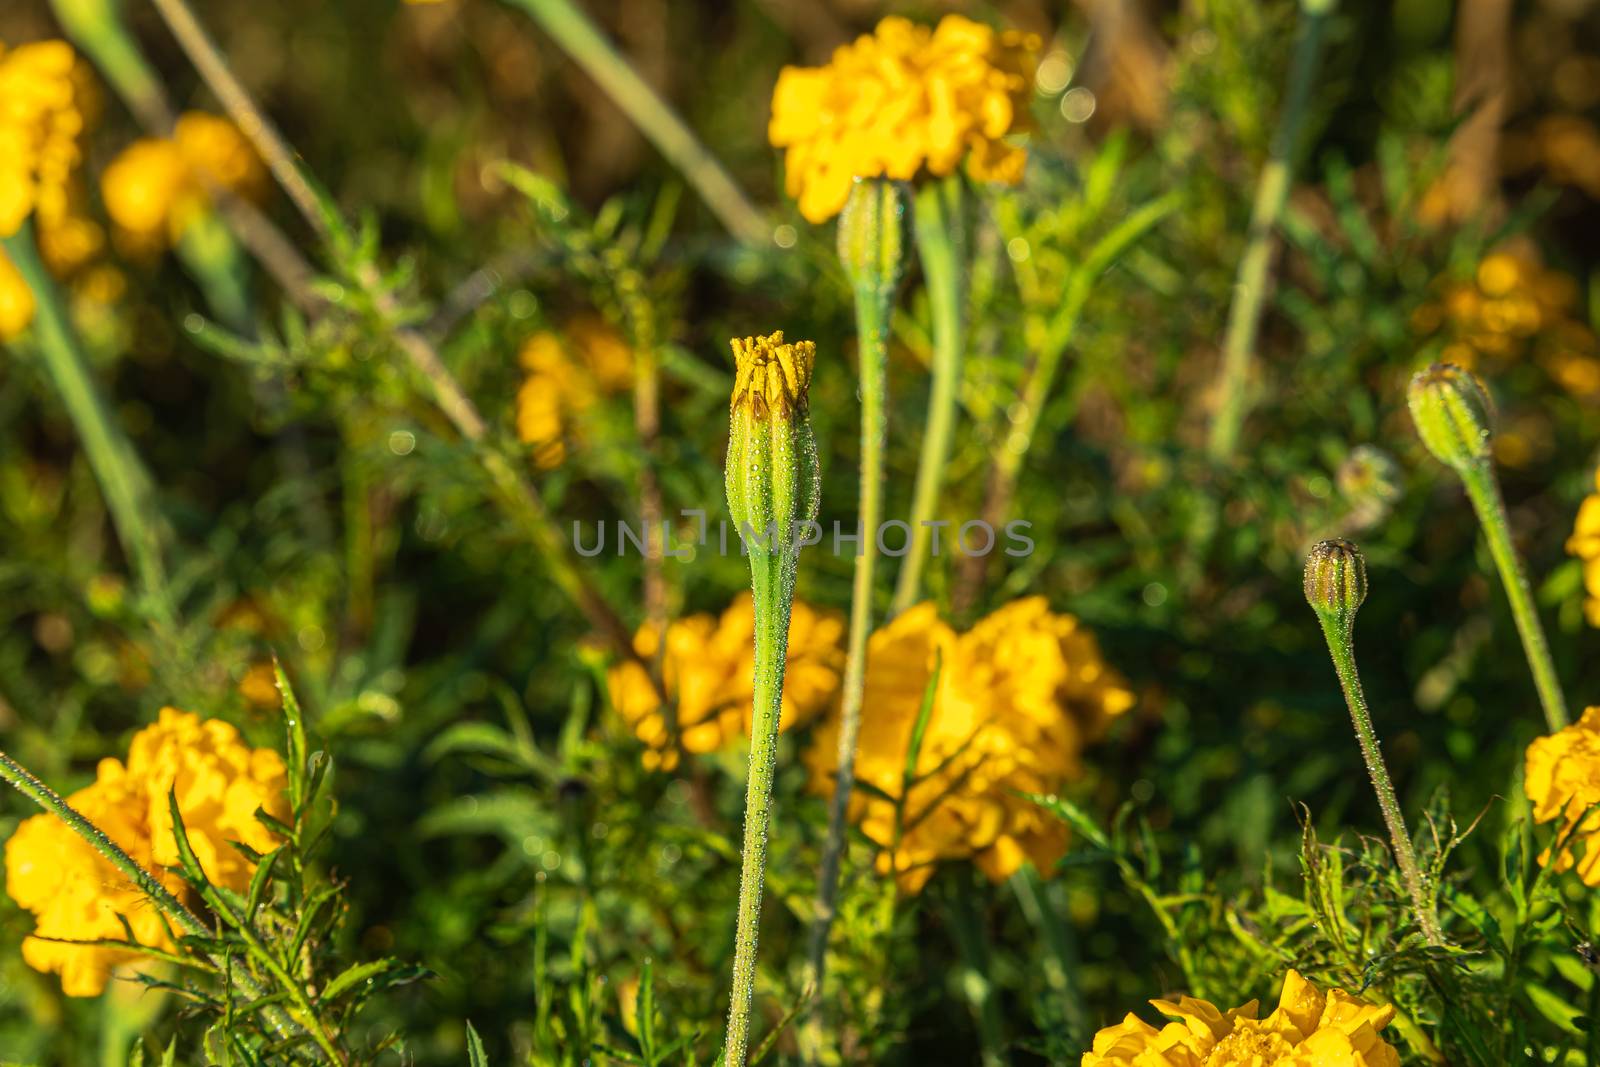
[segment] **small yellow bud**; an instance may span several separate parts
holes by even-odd
[[[726,488],[731,515],[750,551],[783,556],[792,563],[797,551],[798,524],[814,522],[820,503],[820,479],[816,449],[808,412],[808,391],[815,358],[815,344],[809,341],[786,343],[781,332],[731,341],[735,362],[735,382],[730,403],[730,437],[725,469]]]
[[[815,358],[815,344],[809,340],[786,344],[780,331],[768,337],[735,338],[731,343],[735,359],[736,377],[730,406],[735,411],[743,405],[756,419],[770,416],[789,417],[797,407],[804,409]]]
[[[906,218],[906,199],[900,183],[878,179],[855,181],[838,224],[837,235],[838,254],[852,285],[858,294],[864,291],[873,294],[880,303],[891,300],[898,286],[907,254]]]
[[[1348,540],[1337,538],[1322,541],[1313,547],[1308,555],[1304,573],[1304,591],[1309,604],[1321,616],[1332,615],[1347,623],[1352,619],[1367,595],[1367,578],[1364,558],[1358,547]]]
[[[1458,471],[1489,461],[1493,435],[1494,407],[1485,387],[1473,374],[1453,364],[1435,363],[1412,377],[1408,392],[1409,407],[1420,438],[1427,449],[1440,461]]]

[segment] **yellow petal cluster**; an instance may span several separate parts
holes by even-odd
[[[881,21],[875,31],[837,49],[828,65],[816,68],[784,67],[774,90],[768,137],[773,146],[786,149],[786,187],[808,221],[823,222],[842,210],[855,177],[877,177],[908,181],[921,174],[948,175],[963,161],[976,181],[1019,182],[1027,152],[1004,138],[1025,127],[1037,37],[1013,31],[1002,32],[952,13],[931,30],[894,15]]]
[[[644,667],[633,661],[619,663],[608,672],[608,688],[613,705],[647,748],[642,761],[648,769],[673,770],[682,751],[697,754],[713,752],[749,734],[752,716],[754,657],[754,611],[749,592],[740,594],[720,616],[702,612],[668,624],[664,647],[653,624],[646,624],[636,634],[634,646],[641,659],[652,664],[660,655],[665,690],[674,704],[670,720]],[[839,689],[844,658],[844,622],[837,614],[817,610],[796,599],[792,609],[780,726],[784,731],[811,720],[833,700]]]
[[[1046,870],[1065,852],[1066,834],[1060,822],[1018,793],[1052,793],[1078,773],[1080,749],[1112,719],[1133,707],[1134,696],[1124,679],[1103,660],[1096,638],[1073,617],[1052,612],[1043,596],[1014,600],[960,635],[939,617],[932,603],[912,608],[871,635],[855,773],[869,788],[851,793],[850,816],[880,848],[878,870],[895,875],[906,892],[919,891],[941,859],[970,858],[994,881],[1006,879],[1027,860]],[[824,721],[805,757],[813,790],[831,796],[836,778],[839,719],[836,713]],[[938,672],[930,714],[916,760],[914,782],[906,789],[905,771],[916,722],[934,672]]]
[[[1260,1020],[1256,1000],[1225,1012],[1208,1002],[1181,995],[1176,1001],[1151,1000],[1158,1012],[1175,1020],[1158,1029],[1130,1013],[1121,1023],[1097,1032],[1092,1051],[1083,1054],[1080,1067],[1399,1067],[1399,1053],[1379,1035],[1394,1016],[1394,1007],[1374,1005],[1336,988],[1323,993],[1292,969],[1286,975],[1278,1008]]]
[[[618,394],[632,386],[633,355],[626,341],[599,316],[582,315],[569,322],[562,333],[543,329],[529,338],[523,345],[519,358],[526,376],[516,398],[516,426],[519,439],[530,446],[535,464],[543,469],[553,469],[564,463],[568,439],[578,435],[583,416],[604,395]]]
[[[33,211],[64,213],[69,179],[83,157],[79,140],[85,125],[74,71],[76,59],[72,48],[63,41],[52,40],[22,45],[6,52],[0,45],[0,236],[14,235]]]
[[[227,119],[197,111],[184,113],[176,122],[171,139],[144,138],[132,143],[117,156],[101,175],[101,189],[107,212],[123,236],[135,249],[158,250],[178,240],[197,217],[209,209],[209,188],[213,185],[254,201],[265,197],[268,176],[260,159],[244,135]]]
[[[228,842],[237,841],[263,852],[276,847],[277,839],[253,816],[258,807],[281,819],[288,818],[283,760],[271,749],[250,749],[232,725],[169,708],[162,710],[156,724],[135,734],[126,763],[110,757],[99,763],[95,781],[66,800],[179,897],[188,891],[182,879],[161,869],[179,863],[167,795],[175,790],[191,844],[207,875],[214,883],[240,892],[248,887],[254,866]],[[44,814],[25,819],[5,846],[7,892],[16,903],[35,914],[35,934],[23,942],[24,961],[41,972],[60,974],[63,991],[70,996],[98,996],[115,968],[139,960],[138,953],[112,948],[66,944],[41,938],[75,940],[126,939],[120,916],[127,920],[140,944],[171,950],[174,946],[160,914],[135,886],[54,815]]]
[[[1589,707],[1578,722],[1550,736],[1537,739],[1526,750],[1524,787],[1538,823],[1559,820],[1558,833],[1570,836],[1566,846],[1554,861],[1557,870],[1575,869],[1585,884],[1600,887],[1600,810],[1584,816],[1590,808],[1600,803],[1600,707]],[[1539,858],[1542,864],[1553,862],[1549,849]]]
[[[1596,491],[1584,499],[1579,508],[1573,531],[1566,544],[1566,551],[1582,561],[1584,586],[1586,594],[1585,613],[1591,626],[1600,627],[1600,470],[1596,470]]]

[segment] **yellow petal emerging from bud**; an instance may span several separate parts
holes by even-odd
[[[735,359],[736,377],[730,408],[736,413],[743,406],[756,418],[788,417],[796,410],[805,408],[815,356],[815,344],[809,340],[785,344],[781,330],[769,336],[734,339],[731,343]]]
[[[1452,364],[1436,363],[1414,375],[1408,391],[1408,403],[1420,438],[1429,451],[1442,462],[1457,470],[1488,461],[1491,451],[1494,408],[1486,389],[1472,373]]]
[[[1352,618],[1367,594],[1367,581],[1364,558],[1357,545],[1343,539],[1329,539],[1316,544],[1308,554],[1304,575],[1304,591],[1309,604],[1320,614],[1332,614],[1344,619]]]
[[[820,481],[815,444],[808,413],[808,392],[816,351],[812,341],[785,343],[781,331],[768,336],[732,340],[737,375],[730,404],[730,437],[726,463],[726,486],[731,515],[748,549],[783,556],[791,565],[799,545],[795,544],[798,523],[815,521],[820,499]]]

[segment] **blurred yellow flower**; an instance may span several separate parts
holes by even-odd
[[[1130,1014],[1120,1023],[1097,1032],[1092,1051],[1082,1055],[1081,1067],[1356,1067],[1399,1067],[1399,1054],[1379,1033],[1394,1017],[1394,1007],[1375,1005],[1335,988],[1324,994],[1292,969],[1286,975],[1278,1008],[1264,1019],[1258,1019],[1258,1001],[1225,1012],[1208,1002],[1181,995],[1177,1001],[1154,1000],[1150,1003],[1162,1014],[1176,1020],[1159,1029]]]
[[[1094,637],[1071,616],[1052,613],[1043,597],[1029,597],[1006,605],[960,636],[926,603],[911,609],[873,634],[869,644],[863,718],[855,766],[857,778],[869,788],[851,793],[851,817],[882,850],[877,860],[880,873],[893,873],[907,892],[919,891],[942,859],[971,858],[993,881],[1004,880],[1026,861],[1046,870],[1065,852],[1066,834],[1060,822],[1018,793],[1052,793],[1078,773],[1080,748],[1135,703],[1130,687],[1104,660]],[[836,713],[824,721],[805,757],[814,791],[830,796],[835,784],[839,719]],[[915,765],[916,779],[907,790],[903,780],[915,725],[934,671],[938,673],[931,710]]]
[[[266,170],[253,148],[231,121],[201,112],[187,112],[177,120],[171,139],[144,138],[132,143],[109,164],[101,176],[102,194],[107,212],[125,239],[136,248],[152,252],[178,240],[197,217],[209,209],[209,187],[214,185],[251,200],[261,200],[267,189]]]
[[[80,136],[84,128],[73,49],[63,41],[53,40],[19,46],[7,52],[0,45],[0,236],[14,235],[33,211],[48,215],[65,214],[68,181],[82,158]]]
[[[169,708],[163,709],[156,724],[134,735],[126,764],[113,758],[100,761],[95,782],[66,799],[178,897],[189,892],[182,879],[161,870],[179,863],[167,795],[174,789],[191,843],[210,880],[237,892],[247,888],[254,866],[228,842],[238,841],[264,853],[277,846],[277,838],[254,817],[258,807],[281,819],[288,818],[283,761],[272,749],[250,749],[231,725]],[[76,940],[126,939],[119,915],[128,920],[139,943],[169,950],[173,947],[159,912],[135,886],[54,815],[44,814],[25,819],[5,846],[7,892],[18,905],[35,913],[35,932],[23,945],[24,960],[38,971],[60,974],[64,993],[71,996],[98,996],[115,968],[142,958],[132,951],[97,946],[69,945],[40,938]]]
[[[808,220],[821,223],[842,210],[854,178],[875,176],[907,181],[921,174],[950,175],[964,159],[973,179],[1016,184],[1022,176],[1027,152],[1004,138],[1026,127],[1032,68],[1030,58],[1040,44],[1035,36],[1013,31],[1002,32],[952,13],[931,30],[895,15],[881,20],[874,32],[836,50],[829,65],[816,68],[784,67],[774,90],[768,138],[774,147],[786,149],[786,186]]]
[[[1586,810],[1600,802],[1600,707],[1589,707],[1578,722],[1550,736],[1538,738],[1526,750],[1524,787],[1539,823],[1560,819],[1559,833],[1571,835],[1569,844],[1555,860],[1556,870],[1576,869],[1580,879],[1589,886],[1600,886],[1600,810],[1584,818]],[[1541,865],[1551,863],[1550,850],[1540,856]],[[1582,845],[1582,858],[1575,856],[1572,845]]]
[[[564,463],[568,439],[577,436],[583,417],[602,395],[613,395],[632,387],[633,356],[625,340],[605,320],[593,315],[581,315],[569,322],[561,334],[544,329],[525,341],[519,357],[526,376],[516,398],[516,425],[519,439],[531,446],[534,462],[543,469],[552,469]]]
[[[1566,544],[1566,551],[1582,561],[1584,586],[1587,596],[1584,607],[1589,623],[1600,628],[1600,470],[1596,471],[1596,491],[1583,500],[1576,517],[1573,531]]]
[[[32,291],[4,251],[0,251],[0,343],[12,340],[26,330],[32,321],[36,306]]]
[[[750,733],[753,696],[754,615],[751,595],[742,592],[719,617],[703,612],[668,624],[664,650],[653,625],[646,623],[635,636],[634,649],[647,664],[661,656],[664,686],[673,704],[671,722],[643,665],[632,661],[620,663],[608,672],[608,688],[613,705],[647,748],[642,760],[648,769],[672,770],[677,766],[680,750],[699,755],[715,751]],[[834,613],[819,611],[797,600],[792,609],[780,728],[785,731],[815,718],[838,694],[844,658],[844,621]]]

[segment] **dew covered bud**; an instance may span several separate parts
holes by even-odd
[[[1484,386],[1473,374],[1453,364],[1435,363],[1412,377],[1408,392],[1409,407],[1420,438],[1429,451],[1442,462],[1459,471],[1488,461],[1492,444],[1493,404]]]
[[[730,404],[730,438],[724,474],[731,516],[750,550],[795,552],[796,524],[815,522],[820,500],[820,475],[808,408],[808,391],[815,358],[815,343],[808,341],[786,343],[780,331],[768,336],[732,340],[736,378]]]
[[[1304,590],[1308,602],[1319,616],[1333,616],[1346,623],[1352,620],[1367,594],[1367,581],[1364,557],[1356,544],[1341,538],[1319,541],[1308,554],[1304,574]]]
[[[906,198],[899,183],[880,179],[857,179],[838,223],[837,236],[838,254],[853,287],[859,292],[866,290],[882,300],[890,299],[898,287],[906,254]]]

